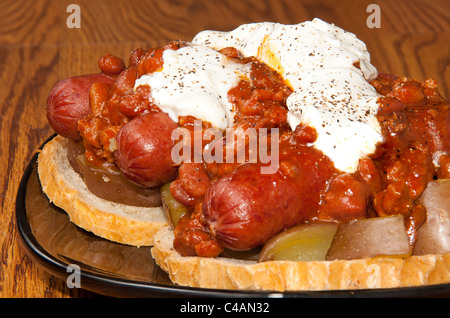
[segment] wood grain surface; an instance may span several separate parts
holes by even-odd
[[[15,202],[17,189],[23,172],[39,145],[53,133],[45,117],[46,98],[53,85],[59,80],[74,75],[98,72],[97,59],[106,52],[122,57],[127,60],[132,49],[139,47],[146,49],[175,39],[190,40],[198,32],[205,29],[230,30],[244,23],[267,21],[293,24],[318,17],[354,33],[365,42],[371,54],[373,64],[381,71],[408,76],[421,80],[431,77],[437,80],[443,96],[450,98],[450,1],[446,0],[362,0],[327,1],[323,0],[227,0],[223,1],[201,0],[142,0],[114,1],[102,0],[93,1],[79,0],[62,1],[40,0],[2,0],[0,14],[0,202],[1,206],[0,223],[0,297],[30,298],[45,297],[96,297],[93,293],[84,290],[67,288],[64,282],[52,276],[45,271],[28,256],[18,238],[15,221]],[[81,12],[81,28],[68,28],[66,21],[70,14],[66,10],[71,2],[79,5]],[[368,16],[367,7],[371,4],[379,5],[381,12],[380,28],[369,28],[366,23]]]

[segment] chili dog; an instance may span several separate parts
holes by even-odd
[[[231,251],[251,251],[269,244],[263,251],[267,253],[286,229],[296,229],[296,225],[331,224],[326,231],[319,226],[310,228],[327,238],[330,244],[341,237],[355,237],[353,230],[343,226],[361,220],[384,220],[394,215],[396,220],[387,219],[388,229],[399,234],[392,244],[395,257],[408,258],[415,245],[418,231],[427,220],[427,211],[419,199],[432,179],[449,179],[449,104],[439,95],[435,81],[418,82],[411,79],[377,73],[369,62],[365,49],[360,43],[341,30],[318,21],[300,27],[313,29],[293,45],[312,64],[303,69],[301,63],[288,64],[282,50],[274,51],[269,42],[278,43],[274,38],[300,29],[269,24],[244,26],[242,37],[232,35],[223,42],[232,46],[221,47],[216,41],[216,34],[196,37],[192,43],[172,42],[161,48],[133,51],[128,66],[120,59],[108,54],[102,57],[98,63],[102,73],[64,81],[50,93],[48,117],[57,132],[81,146],[85,151],[77,160],[102,176],[107,187],[112,172],[124,177],[119,186],[166,191],[160,204],[147,214],[133,210],[133,216],[124,214],[118,223],[99,226],[106,218],[116,220],[104,210],[105,218],[97,222],[83,223],[74,208],[49,190],[70,183],[50,176],[49,170],[57,169],[61,175],[72,173],[49,164],[53,149],[69,147],[58,137],[40,155],[41,182],[50,199],[59,202],[77,224],[103,237],[139,246],[144,240],[132,241],[129,237],[155,223],[152,219],[141,223],[142,216],[157,215],[164,218],[150,231],[144,244],[155,245],[152,252],[162,268],[172,274],[171,268],[184,263],[183,256],[194,256],[193,260],[221,258]],[[227,147],[239,144],[225,139],[227,128],[255,129],[258,142],[262,139],[257,130],[277,128],[280,138],[271,152],[278,151],[279,168],[269,173],[262,172],[265,165],[260,158],[255,162],[247,158],[245,162],[226,162]],[[182,127],[195,140],[197,126],[204,137],[212,127],[219,131],[218,139],[200,142],[200,163],[195,159],[174,163],[172,151],[174,147],[173,132]],[[254,42],[244,40],[257,30],[268,33],[261,45],[253,52]],[[316,49],[336,34],[342,37],[329,44],[335,51]],[[202,155],[216,153],[223,150],[220,162],[205,160]],[[343,252],[341,241],[329,256],[353,257]],[[81,195],[73,195],[72,200],[89,210],[89,206]],[[346,51],[346,46],[332,47],[341,41],[351,41],[355,50]],[[357,228],[371,228],[371,238],[375,238],[379,224]],[[326,57],[327,51],[333,51],[332,66]],[[308,38],[313,34],[326,34],[324,39]],[[174,205],[180,214],[175,218],[170,210]],[[308,46],[306,38],[315,43],[311,53]],[[251,139],[244,143],[249,156]],[[219,43],[229,34],[218,34]],[[231,158],[236,159],[238,150],[233,149]],[[133,198],[120,207],[133,205]],[[63,192],[77,193],[77,189],[71,188]],[[165,236],[171,237],[168,248],[165,241]],[[262,262],[268,260],[261,254],[258,259]],[[162,234],[152,241],[157,230]],[[344,229],[333,236],[335,228]],[[136,231],[133,222],[141,227]]]
[[[169,157],[172,146],[171,131],[178,125],[165,114],[155,109],[148,114],[148,103],[140,103],[142,98],[129,99],[129,103],[125,103],[127,95],[132,90],[137,74],[137,61],[144,51],[138,49],[131,55],[129,66],[125,68],[123,60],[107,53],[99,59],[98,65],[102,73],[72,77],[58,82],[51,91],[48,98],[47,117],[50,124],[58,135],[45,147],[40,155],[38,169],[44,191],[52,202],[66,211],[74,223],[83,228],[107,239],[130,245],[152,245],[154,233],[161,228],[169,225],[162,209],[159,189],[152,186],[174,179],[177,171]],[[68,201],[69,194],[76,194]],[[144,111],[146,116],[139,116]],[[107,187],[107,192],[101,189]]]

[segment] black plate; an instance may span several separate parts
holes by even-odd
[[[38,151],[33,157],[25,171],[19,186],[16,203],[16,216],[18,229],[23,243],[31,257],[41,265],[44,269],[65,282],[72,273],[70,265],[74,264],[80,267],[80,283],[82,288],[105,295],[117,297],[248,297],[256,298],[281,297],[289,298],[294,297],[306,298],[315,297],[425,297],[450,296],[450,284],[406,288],[362,290],[297,292],[259,292],[194,288],[179,286],[171,282],[167,274],[156,265],[150,254],[150,248],[146,247],[137,248],[108,241],[81,229],[71,223],[66,213],[51,203],[42,191],[36,170]]]

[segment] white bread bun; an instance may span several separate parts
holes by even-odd
[[[125,244],[137,246],[151,246],[153,242],[153,236],[160,229],[170,225],[162,207],[136,207],[105,200],[95,195],[89,190],[81,177],[71,166],[67,154],[67,147],[69,140],[58,135],[45,145],[38,157],[38,173],[43,191],[52,203],[66,211],[73,223],[86,230],[106,239]]]
[[[221,289],[242,290],[277,291],[277,292],[292,291],[340,290],[407,287],[446,283],[450,283],[450,254],[412,256],[405,258],[384,257],[353,260],[314,261],[309,262],[277,261],[261,262],[222,258],[182,257],[173,247],[174,234],[170,227],[166,227],[156,233],[151,253],[158,265],[169,274],[170,278],[174,283],[184,286]]]

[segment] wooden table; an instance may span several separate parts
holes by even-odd
[[[146,48],[161,45],[170,40],[178,39],[189,40],[198,32],[205,29],[230,30],[243,23],[269,21],[292,24],[318,17],[354,33],[367,44],[374,65],[381,71],[404,75],[420,80],[432,77],[438,81],[442,95],[450,98],[450,4],[448,0],[411,0],[407,1],[357,0],[330,1],[322,0],[231,0],[227,1],[195,0],[172,1],[158,0],[98,1],[2,0],[0,14],[0,142],[0,205],[0,297],[91,297],[96,295],[84,290],[67,288],[64,282],[50,275],[35,263],[26,253],[18,238],[15,221],[15,199],[20,179],[26,166],[40,144],[52,134],[45,115],[46,98],[51,88],[58,80],[74,75],[98,72],[97,59],[106,52],[119,56],[127,60],[131,50],[138,47]],[[80,11],[80,28],[69,28],[76,25],[76,11],[71,11],[70,3],[76,3]],[[369,4],[379,4],[380,20],[371,20],[376,11],[370,11]],[[379,22],[380,28],[369,28],[367,22]]]

